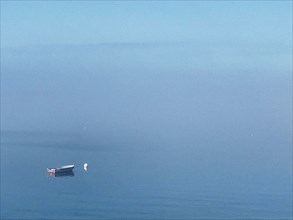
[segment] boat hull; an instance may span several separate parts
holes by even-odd
[[[48,173],[53,174],[60,173],[64,173],[73,172],[74,165],[67,165],[69,166],[65,166],[57,168],[47,168]]]
[[[57,173],[63,173],[68,172],[72,172],[74,167],[70,168],[56,168],[55,171]]]
[[[70,172],[59,172],[52,174],[56,177],[67,177],[68,176],[73,177],[74,176],[74,172],[72,171],[68,171]]]

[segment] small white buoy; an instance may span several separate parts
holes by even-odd
[[[89,170],[88,169],[88,164],[86,163],[85,162],[83,166],[85,171]]]

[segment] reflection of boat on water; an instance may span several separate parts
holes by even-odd
[[[49,175],[60,176],[74,176],[73,170],[74,166],[75,165],[65,165],[67,166],[63,166],[58,168],[47,168],[47,170],[49,174]]]

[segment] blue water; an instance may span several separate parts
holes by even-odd
[[[203,219],[292,219],[292,72],[291,41],[286,43],[280,37],[280,41],[256,43],[248,41],[238,43],[237,38],[232,42],[215,41],[212,45],[207,41],[188,43],[101,44],[87,45],[45,45],[4,48],[1,53],[1,218],[24,219],[98,219]],[[47,174],[47,167],[56,167],[73,163],[76,167],[73,177],[52,177]],[[89,169],[86,173],[82,167],[85,162],[89,164]]]
[[[80,133],[60,132],[24,132],[2,131],[1,143],[1,218],[24,219],[95,219],[99,218],[116,219],[169,219],[226,218],[239,219],[247,218],[278,219],[292,219],[292,194],[290,173],[282,171],[271,170],[271,173],[267,173],[264,165],[252,168],[256,161],[240,161],[244,156],[235,159],[215,147],[215,143],[207,141],[193,145],[189,142],[177,140],[176,144],[172,144],[179,136],[171,138],[169,143],[163,137],[150,141],[141,141],[142,137],[136,136],[116,138],[116,142],[105,139],[100,141],[98,132],[94,138],[85,131]],[[46,167],[66,165],[75,164],[74,176],[64,177],[54,177],[47,175]],[[87,172],[83,170],[83,162],[90,164]]]

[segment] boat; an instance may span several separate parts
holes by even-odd
[[[65,165],[67,166],[63,166],[58,168],[47,168],[48,173],[51,174],[57,174],[64,173],[73,172],[74,165]]]

